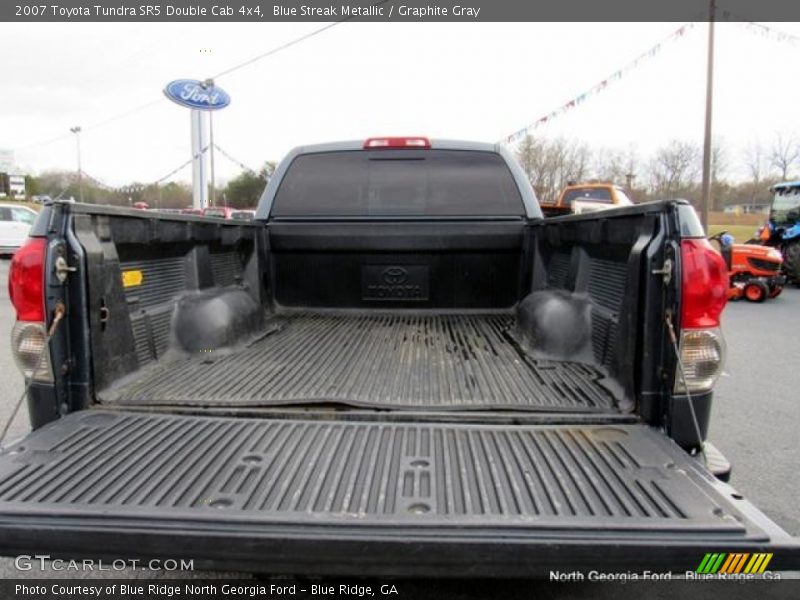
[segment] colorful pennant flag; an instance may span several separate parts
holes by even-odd
[[[660,42],[656,44],[638,56],[633,60],[621,68],[616,70],[608,77],[549,113],[505,138],[501,143],[511,144],[526,136],[533,130],[545,124],[567,111],[586,101],[588,97],[595,95],[607,89],[609,82],[614,82],[622,79],[624,75],[637,68],[648,59],[655,57],[661,50],[664,45],[683,37],[688,30],[693,28],[695,24],[690,22],[683,25]]]

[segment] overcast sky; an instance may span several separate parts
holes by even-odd
[[[232,96],[232,104],[214,116],[216,142],[237,159],[253,167],[282,157],[293,145],[394,133],[495,141],[530,123],[590,87],[675,30],[680,24],[662,23],[517,24],[346,23],[216,81]],[[0,48],[3,58],[0,106],[0,149],[15,149],[18,167],[34,173],[53,168],[75,169],[75,141],[68,128],[82,125],[83,168],[87,173],[111,185],[157,179],[189,158],[189,111],[166,100],[160,91],[170,79],[207,77],[321,26],[317,23],[275,24],[5,24],[0,24]],[[698,24],[681,40],[664,46],[658,55],[580,106],[537,131],[545,136],[575,136],[594,146],[637,147],[644,156],[672,137],[701,143],[703,130],[706,24]],[[796,132],[799,126],[797,67],[800,47],[753,34],[740,24],[718,24],[715,131],[728,147],[734,172],[742,148],[757,137],[767,144],[778,130]],[[223,181],[241,168],[218,155],[216,172]],[[109,123],[102,122],[151,101],[156,104]],[[800,36],[799,23],[780,23],[775,28]],[[65,133],[65,140],[24,148]],[[190,181],[189,168],[174,179]]]

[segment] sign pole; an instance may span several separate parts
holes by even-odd
[[[214,153],[215,151],[214,144],[213,115],[212,111],[208,113],[209,129],[209,148],[210,170],[210,177],[211,181],[210,192],[210,206],[216,206],[215,179],[215,172]]]
[[[205,165],[205,152],[206,148],[205,137],[205,124],[204,111],[193,109],[191,111],[191,139],[192,161],[193,185],[193,207],[196,209],[204,209],[207,205],[207,175]]]
[[[168,83],[163,91],[167,98],[179,105],[190,108],[192,166],[193,186],[193,207],[201,210],[209,206],[209,195],[208,174],[206,164],[206,152],[210,150],[211,170],[211,207],[215,204],[214,146],[213,129],[213,121],[211,121],[211,111],[223,109],[230,104],[230,96],[223,90],[214,84],[213,79],[200,80],[178,79]]]

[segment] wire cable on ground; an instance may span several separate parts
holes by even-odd
[[[696,413],[693,399],[691,395],[684,366],[682,360],[678,341],[678,337],[673,323],[671,313],[667,312],[665,316],[665,323],[677,362],[679,375],[683,384],[691,418],[698,446],[698,452],[702,457],[704,466],[708,466],[708,458],[705,450],[705,446],[702,433]]]

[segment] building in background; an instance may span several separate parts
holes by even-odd
[[[11,196],[22,199],[26,196],[25,180],[25,176],[20,174],[15,173],[16,170],[13,150],[4,149],[0,149],[0,197],[7,197]]]
[[[763,203],[757,203],[748,203],[732,204],[724,207],[724,212],[728,214],[742,215],[743,214],[769,214],[770,206],[769,202]]]
[[[23,198],[26,196],[25,177],[24,175],[10,174],[4,174],[5,184],[4,190],[6,196],[13,196],[16,198]]]

